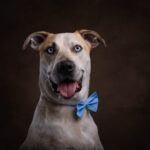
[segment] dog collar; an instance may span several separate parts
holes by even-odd
[[[86,101],[84,101],[80,100],[77,104],[64,104],[62,105],[76,107],[76,114],[78,118],[79,116],[80,120],[81,120],[83,116],[84,112],[84,110],[85,108],[91,111],[96,112],[97,112],[98,108],[98,96],[96,92],[93,93],[93,94],[88,97]]]

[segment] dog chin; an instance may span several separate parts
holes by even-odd
[[[82,89],[82,84],[83,76],[81,76],[79,80],[71,79],[67,78],[63,80],[56,84],[51,78],[50,80],[50,84],[52,92],[53,92],[52,95],[56,95],[59,98],[66,100],[69,99],[67,100],[76,99],[78,97],[79,93]]]

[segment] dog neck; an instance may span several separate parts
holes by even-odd
[[[76,121],[81,119],[77,118],[76,113],[76,109],[75,107],[67,106],[64,104],[55,103],[53,100],[49,99],[45,96],[42,94],[41,93],[40,98],[37,108],[38,106],[37,110],[41,112],[39,113],[44,115],[40,117],[43,118],[45,118],[52,121],[53,120],[57,121],[62,120],[69,120]],[[86,109],[85,108],[84,113],[82,120],[83,120],[85,116],[86,117],[88,113]],[[88,97],[86,96],[85,96],[86,98]]]

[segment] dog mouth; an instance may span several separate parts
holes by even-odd
[[[81,91],[82,87],[82,82],[83,76],[79,79],[81,80],[75,81],[76,80],[66,79],[64,80],[58,84],[56,84],[51,80],[50,79],[50,84],[53,92],[58,93],[63,97],[66,99],[73,97],[75,94],[76,93],[80,91]]]

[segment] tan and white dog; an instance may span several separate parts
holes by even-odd
[[[98,134],[98,130],[96,125],[93,120],[93,119],[88,110],[84,109],[84,114],[82,119],[77,118],[75,114],[75,108],[64,105],[67,104],[76,104],[81,99],[85,101],[88,97],[90,76],[91,68],[90,53],[91,49],[95,48],[101,43],[106,46],[104,39],[100,35],[94,31],[88,30],[79,30],[72,33],[63,33],[55,34],[43,31],[33,33],[28,36],[23,46],[23,50],[29,45],[35,50],[40,53],[40,71],[39,80],[40,92],[41,92],[39,101],[36,108],[32,122],[29,129],[27,137],[22,145],[20,149],[23,150],[103,150],[103,147],[100,141]]]

